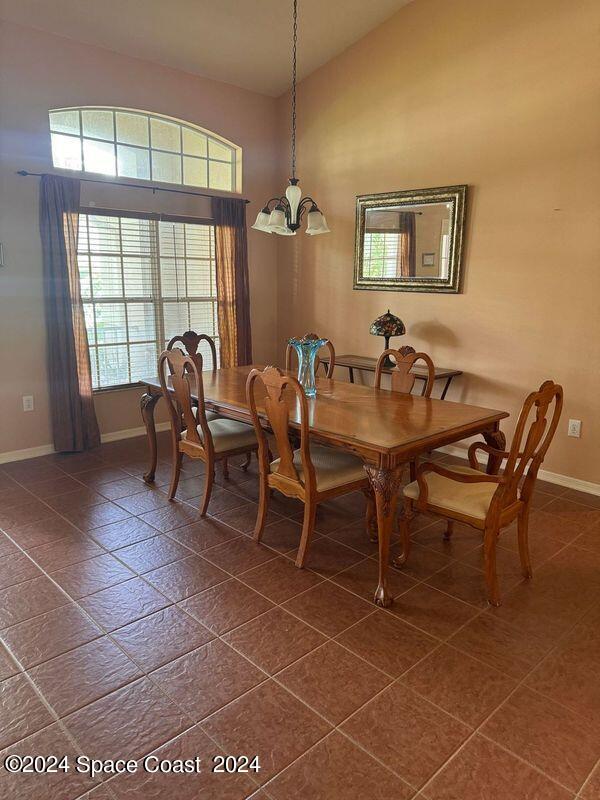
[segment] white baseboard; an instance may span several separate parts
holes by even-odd
[[[20,461],[52,454],[56,452],[52,444],[1,453],[0,454],[0,465],[15,461]],[[141,426],[136,428],[124,429],[107,433],[101,435],[101,442],[103,443],[138,437],[146,434],[146,428]],[[159,432],[170,429],[170,422],[156,423],[156,431]]]
[[[572,489],[600,496],[600,484],[586,481],[569,476],[540,469],[538,473],[539,478],[550,483]],[[438,449],[444,452],[457,457],[467,459],[467,450],[463,448],[452,445],[448,445]],[[486,463],[486,459],[484,455],[480,454],[477,459],[481,464]]]

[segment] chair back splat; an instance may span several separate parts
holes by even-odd
[[[166,402],[173,429],[180,434],[182,423],[186,430],[186,443],[201,450],[210,450],[212,446],[212,438],[206,417],[202,376],[202,357],[200,353],[186,355],[177,347],[162,352],[158,363],[161,386]],[[166,371],[165,367],[169,370],[173,392],[168,392]],[[197,414],[193,413],[195,404],[192,398],[194,393],[197,398]],[[203,434],[202,438],[197,430],[199,425]]]
[[[218,367],[217,359],[216,346],[214,339],[206,334],[199,334],[194,331],[187,331],[182,334],[172,337],[165,350],[170,351],[174,349],[181,349],[174,346],[178,343],[184,344],[185,352],[190,358],[194,359],[198,356],[200,358],[199,365],[200,363],[199,371],[202,371],[202,357],[198,350],[201,342],[206,341],[211,352],[212,362],[212,370],[216,371]]]
[[[384,362],[389,355],[396,361],[391,373],[391,390],[406,394],[411,394],[417,376],[411,370],[416,362],[423,361],[427,367],[428,375],[421,392],[422,396],[429,398],[435,381],[435,369],[432,360],[426,353],[416,352],[411,348],[406,347],[400,350],[390,349],[384,350],[377,362],[375,374],[375,388],[381,388],[381,379]]]

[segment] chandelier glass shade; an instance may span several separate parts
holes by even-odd
[[[295,235],[301,224],[302,220],[306,216],[307,225],[306,232],[309,236],[329,232],[325,217],[311,196],[302,197],[302,191],[295,174],[296,170],[296,74],[297,52],[297,0],[293,0],[293,40],[292,63],[292,102],[291,151],[291,171],[292,175],[289,179],[289,183],[283,196],[270,198],[259,213],[252,228],[270,234],[274,233],[280,235]]]

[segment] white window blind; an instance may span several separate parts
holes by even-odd
[[[401,234],[394,232],[390,233],[382,232],[366,232],[364,236],[363,269],[363,277],[382,278],[397,277],[399,273],[399,243]]]
[[[81,214],[79,218],[78,263],[90,353],[93,388],[98,389],[131,384],[156,372],[157,358],[171,338],[188,330],[205,333],[214,338],[219,352],[214,234],[214,226],[204,223],[176,222],[110,215]],[[200,351],[209,370],[212,366],[210,350],[204,341]]]
[[[49,112],[53,165],[58,168],[122,177],[209,188],[224,191],[241,191],[241,148],[219,136],[194,125],[167,117],[134,110],[105,107],[59,108]]]

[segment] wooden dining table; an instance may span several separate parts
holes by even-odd
[[[379,578],[373,601],[386,608],[392,601],[387,584],[390,539],[395,518],[403,468],[407,462],[423,453],[477,434],[482,435],[487,443],[503,452],[506,442],[499,422],[508,416],[506,412],[459,403],[426,398],[319,377],[317,381],[317,397],[308,400],[310,435],[317,442],[342,448],[357,455],[363,460],[376,502],[379,557]],[[202,375],[206,408],[217,412],[224,417],[250,422],[251,418],[246,393],[246,378],[253,365],[205,371]],[[140,381],[147,388],[141,399],[141,410],[148,436],[151,464],[143,480],[153,483],[157,462],[157,447],[154,410],[161,394],[159,377],[151,377]],[[299,429],[300,413],[295,395],[290,395],[290,426]],[[496,470],[499,465],[491,456],[487,466],[488,473]],[[256,399],[260,417],[264,415],[259,394]]]

